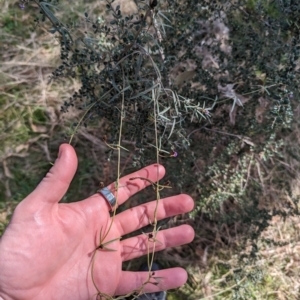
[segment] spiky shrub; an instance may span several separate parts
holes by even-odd
[[[81,81],[81,87],[62,107],[62,112],[66,112],[73,106],[83,111],[80,120],[74,121],[72,137],[81,125],[89,126],[97,124],[99,119],[104,120],[100,135],[107,147],[107,160],[120,162],[120,152],[129,154],[123,160],[137,168],[154,161],[163,161],[169,171],[169,178],[176,191],[190,192],[196,200],[195,210],[191,216],[195,223],[205,220],[208,225],[201,234],[208,237],[205,243],[195,241],[198,247],[216,246],[227,246],[240,235],[254,241],[268,224],[269,217],[281,211],[292,212],[287,203],[278,200],[278,190],[289,192],[288,177],[268,179],[268,173],[275,165],[274,161],[281,158],[282,138],[290,131],[293,118],[292,104],[298,96],[299,40],[299,22],[297,17],[300,7],[296,1],[275,1],[271,3],[257,0],[223,1],[134,1],[132,12],[124,14],[121,2],[105,1],[106,15],[87,15],[76,26],[66,24],[58,18],[55,1],[21,1],[21,7],[29,3],[40,9],[41,17],[36,19],[37,26],[44,21],[50,32],[57,35],[60,43],[62,64],[53,73],[52,81],[71,76]],[[217,233],[223,237],[216,243],[216,233],[211,231],[211,226],[221,226]],[[271,204],[277,195],[276,205]]]

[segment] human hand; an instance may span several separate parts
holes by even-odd
[[[151,252],[154,244],[157,251],[170,247],[192,242],[194,235],[194,231],[189,225],[183,225],[170,229],[158,231],[156,238],[159,242],[151,243],[145,234],[123,240],[119,238],[149,224],[149,220],[153,220],[156,201],[149,202],[127,210],[116,215],[111,224],[110,209],[108,202],[98,193],[93,195],[82,201],[71,203],[58,203],[66,192],[77,168],[77,156],[71,145],[63,144],[60,148],[58,157],[54,165],[35,190],[16,207],[10,223],[0,240],[0,298],[7,300],[14,299],[47,300],[53,299],[58,300],[95,299],[98,292],[109,295],[123,295],[139,288],[148,278],[148,272],[136,272],[122,271],[122,262],[144,255],[148,253],[148,245]],[[154,182],[164,177],[164,167],[156,165],[151,165],[147,167],[120,179],[118,194],[118,205],[122,204],[130,197],[151,183],[146,180],[138,179],[133,181],[128,179],[134,177],[142,177]],[[184,213],[193,209],[193,201],[188,195],[179,195],[159,200],[157,212],[157,220]],[[187,272],[181,268],[174,268],[155,272],[155,276],[161,277],[159,285],[147,284],[144,288],[144,292],[152,292],[179,287],[184,284],[187,278]],[[106,246],[115,251],[95,250],[100,244],[100,231],[105,234],[110,226],[110,230],[102,244],[113,241]],[[94,256],[93,272],[91,270],[91,263]],[[108,188],[112,191],[115,185],[111,184]]]

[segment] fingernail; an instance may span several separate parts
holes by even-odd
[[[63,150],[62,152],[62,146],[60,145],[58,154],[58,158],[60,158],[62,154]]]

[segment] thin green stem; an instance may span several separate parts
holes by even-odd
[[[83,115],[80,119],[75,128],[70,138],[69,143],[70,144],[71,144],[76,132],[77,132],[78,129],[80,125],[86,116],[89,111],[98,103],[99,103],[99,101],[108,95],[109,95],[112,90],[111,88],[110,90],[103,95],[100,99],[90,105],[86,110]]]

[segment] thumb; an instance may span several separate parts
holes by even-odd
[[[53,166],[46,175],[33,192],[24,199],[27,205],[32,201],[33,207],[37,200],[38,203],[53,204],[59,202],[67,191],[77,169],[77,156],[73,147],[68,144],[62,144],[59,149],[58,157],[55,162]]]

